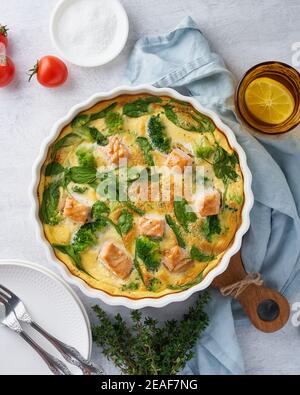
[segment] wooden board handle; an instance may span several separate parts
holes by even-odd
[[[261,331],[269,333],[277,331],[283,327],[288,321],[290,314],[290,306],[285,297],[278,292],[267,287],[251,284],[246,288],[244,292],[237,297],[247,315],[254,326]],[[243,265],[240,252],[232,258],[228,268],[224,273],[216,278],[213,283],[213,286],[220,289],[226,286],[231,285],[244,279],[247,275]]]

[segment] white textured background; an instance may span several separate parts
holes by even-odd
[[[55,121],[62,116],[75,104],[87,98],[94,93],[116,87],[122,80],[123,71],[134,42],[142,35],[166,32],[176,26],[184,16],[191,15],[196,20],[216,51],[220,53],[238,78],[253,64],[266,60],[278,60],[291,63],[292,52],[291,47],[294,42],[300,41],[300,0],[121,0],[128,12],[130,20],[130,35],[126,48],[118,59],[105,67],[93,69],[84,69],[69,65],[70,79],[64,87],[56,90],[48,90],[40,86],[34,81],[29,85],[26,80],[26,72],[40,56],[54,53],[48,33],[49,15],[57,0],[0,0],[0,23],[9,25],[10,29],[11,55],[17,67],[17,78],[11,86],[5,89],[0,89],[0,181],[1,188],[0,201],[0,258],[15,258],[31,260],[52,267],[43,250],[37,242],[34,233],[27,190],[31,180],[31,171],[32,165],[39,152],[40,145]],[[300,374],[300,328],[295,328],[289,323],[281,332],[270,335],[260,333],[251,327],[238,327],[238,336],[244,355],[248,374]],[[180,315],[180,311],[186,310],[182,303],[165,308],[163,314],[171,317]],[[117,371],[112,366],[101,359],[109,374]],[[88,310],[95,301],[79,296],[83,299]],[[154,315],[162,313],[152,309],[148,309]],[[300,301],[300,293],[293,299]],[[112,313],[117,308],[106,308]],[[96,349],[93,353],[98,360]],[[121,309],[125,314],[127,309]]]

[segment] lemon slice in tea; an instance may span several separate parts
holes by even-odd
[[[273,79],[266,77],[262,77],[256,79],[250,83],[245,92],[245,102],[248,109],[254,117],[263,122],[269,124],[278,125],[284,123],[293,113],[295,106],[295,101],[290,91],[281,83]]]

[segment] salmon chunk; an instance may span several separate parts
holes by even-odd
[[[157,238],[163,237],[165,229],[165,219],[146,217],[141,217],[138,224],[138,230],[140,235],[142,235],[152,237],[159,237]]]
[[[174,272],[181,272],[187,270],[190,265],[192,264],[192,260],[189,257],[187,252],[183,249],[178,246],[176,246],[168,250],[166,250],[164,254],[163,263],[169,271]]]
[[[203,193],[199,198],[199,199],[196,204],[197,206],[197,212],[203,217],[218,215],[220,211],[221,199],[220,192],[216,190],[211,190],[211,191]]]
[[[65,205],[63,211],[63,216],[72,219],[73,221],[78,222],[84,224],[87,220],[88,216],[90,212],[90,207],[84,205],[80,203],[73,198],[71,197],[67,197],[65,201]]]
[[[119,137],[115,136],[111,136],[109,139],[109,143],[106,148],[105,146],[105,151],[109,159],[112,164],[118,164],[121,159],[129,158],[130,154],[128,148],[124,145]]]
[[[131,272],[133,267],[132,260],[125,252],[112,242],[106,242],[103,246],[100,254],[100,258],[110,271],[120,278],[125,280],[129,276]]]
[[[182,150],[178,148],[175,149],[174,148],[170,154],[169,154],[166,162],[167,166],[171,168],[176,167],[180,168],[182,172],[186,166],[190,166],[193,164],[193,160],[191,156],[190,156]]]

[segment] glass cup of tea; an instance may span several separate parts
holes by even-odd
[[[238,86],[236,93],[235,101],[237,110],[240,116],[247,125],[260,132],[270,134],[286,133],[300,124],[300,75],[297,70],[286,64],[279,62],[272,61],[259,64],[250,69],[243,77]]]

